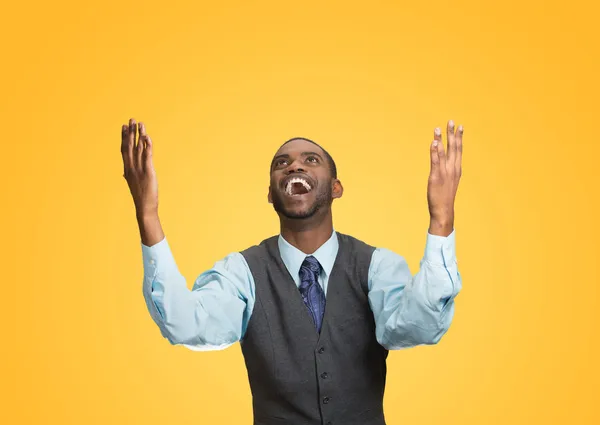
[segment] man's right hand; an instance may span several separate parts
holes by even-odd
[[[146,133],[145,125],[140,122],[138,126],[132,117],[129,121],[129,125],[125,124],[122,127],[122,138],[121,149],[124,165],[124,172],[123,176],[127,182],[135,204],[136,214],[139,218],[158,214],[158,186],[157,179],[152,160],[152,142],[150,138]],[[138,137],[136,145],[136,133]]]

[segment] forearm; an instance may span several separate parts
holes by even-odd
[[[187,287],[185,277],[176,270],[171,270],[167,273],[159,273],[155,278],[145,277],[144,284],[144,295],[151,315],[165,337],[173,344],[189,344],[203,350],[220,349],[240,339],[238,329],[232,329],[229,323],[240,321],[245,305],[241,300],[219,291],[217,285],[209,283],[205,288],[191,292]]]
[[[185,277],[180,272],[174,259],[167,240],[163,240],[150,246],[143,246],[144,270],[143,290],[149,312],[156,323],[160,327],[163,334],[172,344],[181,343],[190,339],[199,333],[199,327],[206,318],[202,311],[196,312],[200,307],[194,298],[200,294],[194,294],[188,289]]]
[[[195,304],[191,293],[187,286],[185,277],[180,273],[172,252],[166,239],[157,213],[143,214],[138,213],[137,216],[142,244],[144,271],[143,291],[147,306],[153,319],[160,328],[163,335],[173,343],[177,343],[193,334],[194,330],[190,327],[196,323],[193,321]]]
[[[433,235],[441,236],[445,237],[449,236],[452,232],[454,228],[454,222],[453,213],[447,213],[444,218],[430,218],[429,233]]]
[[[455,252],[455,235],[452,229],[447,237],[433,234],[430,229],[427,239],[425,253],[420,263],[420,270],[413,277],[404,258],[388,250],[378,249],[373,256],[372,271],[369,299],[375,315],[377,326],[377,337],[380,344],[390,349],[404,348],[416,345],[436,343],[449,328],[454,311],[454,299],[462,287],[461,277],[458,270]]]
[[[152,213],[137,213],[136,215],[142,243],[147,246],[152,246],[166,238],[162,228],[157,211]]]
[[[248,272],[244,268],[236,267],[236,255],[227,256],[225,260],[217,262],[214,268],[203,273],[196,279],[193,289],[188,289],[185,277],[180,272],[166,238],[151,246],[142,245],[144,272],[143,292],[149,312],[164,336],[173,344],[183,344],[190,345],[199,350],[221,349],[239,340],[241,336],[246,294],[250,290],[244,285]]]
[[[427,264],[402,290],[389,291],[387,301],[379,317],[377,331],[379,341],[388,349],[401,349],[423,344],[436,344],[449,329],[454,313],[454,300],[456,293],[449,278],[440,277],[442,269],[433,275]]]

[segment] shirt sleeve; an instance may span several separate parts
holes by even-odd
[[[403,257],[385,248],[377,248],[373,254],[369,270],[369,302],[375,318],[377,339],[380,344],[389,350],[407,348],[418,345],[437,343],[449,328],[454,314],[454,300],[462,287],[462,280],[458,270],[455,249],[455,229],[446,237],[427,233],[425,253],[420,262],[420,268],[417,274],[412,277],[407,263]]]
[[[179,344],[196,351],[220,350],[228,347],[243,338],[254,304],[254,284],[251,272],[242,254],[235,252],[216,262],[212,268],[200,274],[195,281],[191,290],[187,286],[185,277],[180,273],[166,238],[154,245],[148,247],[142,243],[142,249],[144,273],[143,284],[143,293],[146,304],[152,318],[159,328],[163,337],[167,338],[172,345]]]

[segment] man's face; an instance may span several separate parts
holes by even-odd
[[[336,180],[332,178],[329,164],[322,149],[314,144],[305,140],[299,139],[284,144],[275,155],[271,165],[271,174],[268,201],[273,203],[274,209],[280,214],[288,218],[302,219],[311,217],[321,210],[329,207],[334,197],[342,196],[337,187],[334,195],[332,186]]]

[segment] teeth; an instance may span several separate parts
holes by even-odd
[[[295,183],[301,183],[309,192],[311,189],[311,187],[305,179],[301,178],[294,178],[289,181],[288,182],[286,186],[286,192],[288,195],[292,195],[292,185]]]

